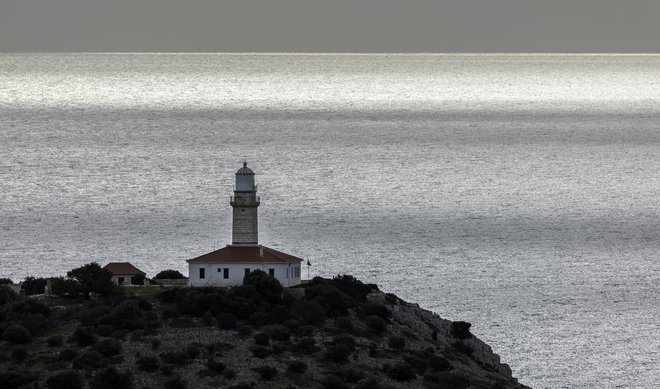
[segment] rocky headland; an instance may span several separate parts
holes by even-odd
[[[315,278],[300,287],[283,289],[276,280],[261,271],[247,275],[243,286],[226,289],[149,286],[120,288],[108,284],[105,273],[94,268],[91,273],[67,281],[76,293],[69,293],[67,298],[46,297],[42,295],[21,297],[5,286],[0,286],[0,388],[249,388],[526,388],[512,377],[510,369],[489,346],[471,334],[469,323],[450,321],[350,276],[339,276],[332,279]]]

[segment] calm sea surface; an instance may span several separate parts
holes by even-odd
[[[498,55],[318,55],[0,54],[0,277],[52,276],[91,261],[130,261],[152,275],[167,267],[187,272],[185,260],[228,244],[231,234],[229,197],[235,172],[245,158],[257,174],[260,196],[260,242],[312,261],[310,276],[349,273],[450,319],[470,321],[474,333],[494,347],[522,382],[536,388],[659,387],[660,375],[660,56]]]

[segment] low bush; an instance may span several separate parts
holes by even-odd
[[[405,340],[403,337],[397,336],[393,336],[388,339],[388,346],[392,349],[397,350],[401,350],[405,348]]]
[[[12,359],[17,362],[21,362],[28,358],[28,350],[23,347],[19,347],[12,350],[11,355]]]
[[[271,355],[271,351],[270,348],[263,346],[257,345],[253,345],[255,346],[250,347],[250,350],[255,357],[260,358],[265,358],[270,355]]]
[[[0,278],[0,285],[12,285],[13,283],[13,281],[11,279],[7,278]]]
[[[176,270],[169,269],[160,272],[153,278],[156,279],[184,279],[186,278],[183,274]]]
[[[353,368],[346,368],[348,369],[343,369],[339,371],[339,375],[342,377],[345,382],[350,383],[356,383],[361,380],[364,376],[364,371]]]
[[[90,384],[90,389],[130,389],[133,387],[132,376],[130,372],[120,373],[116,368],[112,367],[111,368],[107,368],[95,375]]]
[[[299,339],[295,345],[295,350],[304,354],[311,354],[320,351],[320,348],[317,346],[316,341],[313,337],[304,337]]]
[[[29,330],[24,327],[24,326],[16,324],[10,324],[4,331],[2,335],[2,339],[12,344],[21,344],[30,343],[32,340],[32,336]]]
[[[10,288],[6,286],[2,285],[0,285],[0,305],[4,305],[15,301],[19,298],[17,293],[16,293]]]
[[[264,365],[251,369],[253,370],[259,374],[261,379],[264,380],[271,380],[275,377],[277,376],[277,369],[271,366],[265,365]]]
[[[15,388],[24,387],[28,384],[32,382],[37,378],[32,372],[26,371],[6,371],[4,372],[0,372],[0,384],[5,388]]]
[[[146,355],[138,358],[137,361],[138,368],[143,371],[150,372],[154,372],[158,370],[160,365],[160,362],[157,356],[151,355]]]
[[[72,335],[71,340],[77,344],[82,347],[88,346],[94,344],[97,340],[97,336],[96,336],[92,327],[78,327]]]
[[[83,384],[83,380],[81,376],[77,371],[73,370],[64,370],[55,373],[46,380],[46,385],[48,389],[82,389],[84,385]]]
[[[349,355],[352,353],[352,348],[344,344],[335,344],[328,346],[322,356],[327,360],[340,364],[347,363]]]
[[[165,353],[160,354],[160,358],[167,363],[175,365],[183,365],[189,362],[189,355],[186,351],[178,350],[177,351],[173,351]]]
[[[354,326],[352,321],[350,317],[344,316],[345,317],[340,317],[336,319],[335,324],[336,329],[341,332],[351,332],[354,330]]]
[[[378,336],[382,335],[386,328],[388,324],[382,318],[378,316],[372,315],[365,318],[365,324],[370,331]]]
[[[71,361],[78,356],[79,352],[75,349],[69,348],[65,348],[59,352],[59,359],[63,361]]]
[[[98,351],[94,350],[90,350],[77,357],[73,360],[73,368],[79,370],[94,370],[102,367],[106,364],[102,356]]]
[[[228,330],[236,328],[237,319],[236,316],[231,313],[227,312],[222,312],[217,316],[216,320],[218,325],[221,329],[225,329]]]
[[[259,332],[253,335],[253,337],[256,345],[264,346],[268,346],[270,342],[270,334],[266,332]]]
[[[473,351],[472,347],[468,344],[458,341],[451,344],[456,350],[464,354],[469,356],[471,355]]]
[[[237,373],[236,372],[235,370],[230,368],[227,368],[223,370],[222,374],[225,378],[230,380],[235,378]]]
[[[434,371],[443,371],[450,370],[453,368],[452,367],[448,360],[447,360],[441,356],[434,356],[430,358],[429,357],[428,363],[430,368]]]
[[[62,345],[63,343],[63,336],[61,335],[52,335],[47,339],[47,343],[49,347],[58,347]]]
[[[293,373],[301,374],[305,372],[306,371],[308,367],[306,363],[302,361],[293,361],[288,364],[287,371]]]
[[[322,385],[324,389],[348,389],[349,387],[341,378],[333,375],[326,375],[321,381],[321,385]]]
[[[107,357],[117,355],[121,353],[122,349],[122,343],[115,339],[110,338],[106,338],[100,342],[95,345],[95,349],[102,355]]]
[[[216,358],[209,358],[207,362],[207,368],[214,373],[222,373],[226,368],[226,366],[220,359]]]
[[[404,362],[400,362],[393,365],[385,365],[383,368],[384,373],[390,378],[400,382],[406,381],[410,381],[416,378],[416,373],[414,369],[408,363]]]
[[[174,376],[174,377],[170,379],[164,383],[164,388],[167,389],[186,389],[187,385],[185,381],[179,376]]]

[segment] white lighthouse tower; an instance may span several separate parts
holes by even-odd
[[[235,184],[234,193],[229,202],[233,209],[232,230],[232,244],[209,253],[187,260],[189,268],[189,286],[204,286],[227,287],[241,285],[246,275],[255,270],[260,270],[270,275],[279,281],[282,286],[287,287],[301,284],[301,258],[258,244],[258,219],[257,210],[260,204],[260,198],[256,195],[255,174],[244,162],[242,167],[235,174]]]
[[[232,245],[258,245],[258,207],[260,204],[260,198],[256,195],[257,189],[254,178],[255,174],[251,169],[247,167],[247,162],[244,162],[242,167],[235,174],[236,181],[235,182],[234,195],[230,197],[230,203],[233,209],[232,232]]]

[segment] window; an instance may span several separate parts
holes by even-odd
[[[275,269],[273,268],[269,268],[268,273],[269,271],[269,275],[274,277],[275,275]]]
[[[222,271],[222,268],[218,268],[217,271],[220,272]]]
[[[199,271],[199,277],[200,279],[204,279],[205,277],[205,268],[200,268]]]
[[[119,277],[118,276],[117,281],[119,285],[123,285],[125,281],[124,277]]]
[[[224,269],[223,273],[223,277],[224,279],[228,279],[229,277],[229,268],[224,268],[223,271]]]
[[[250,272],[250,268],[245,268],[245,275],[247,276]]]

